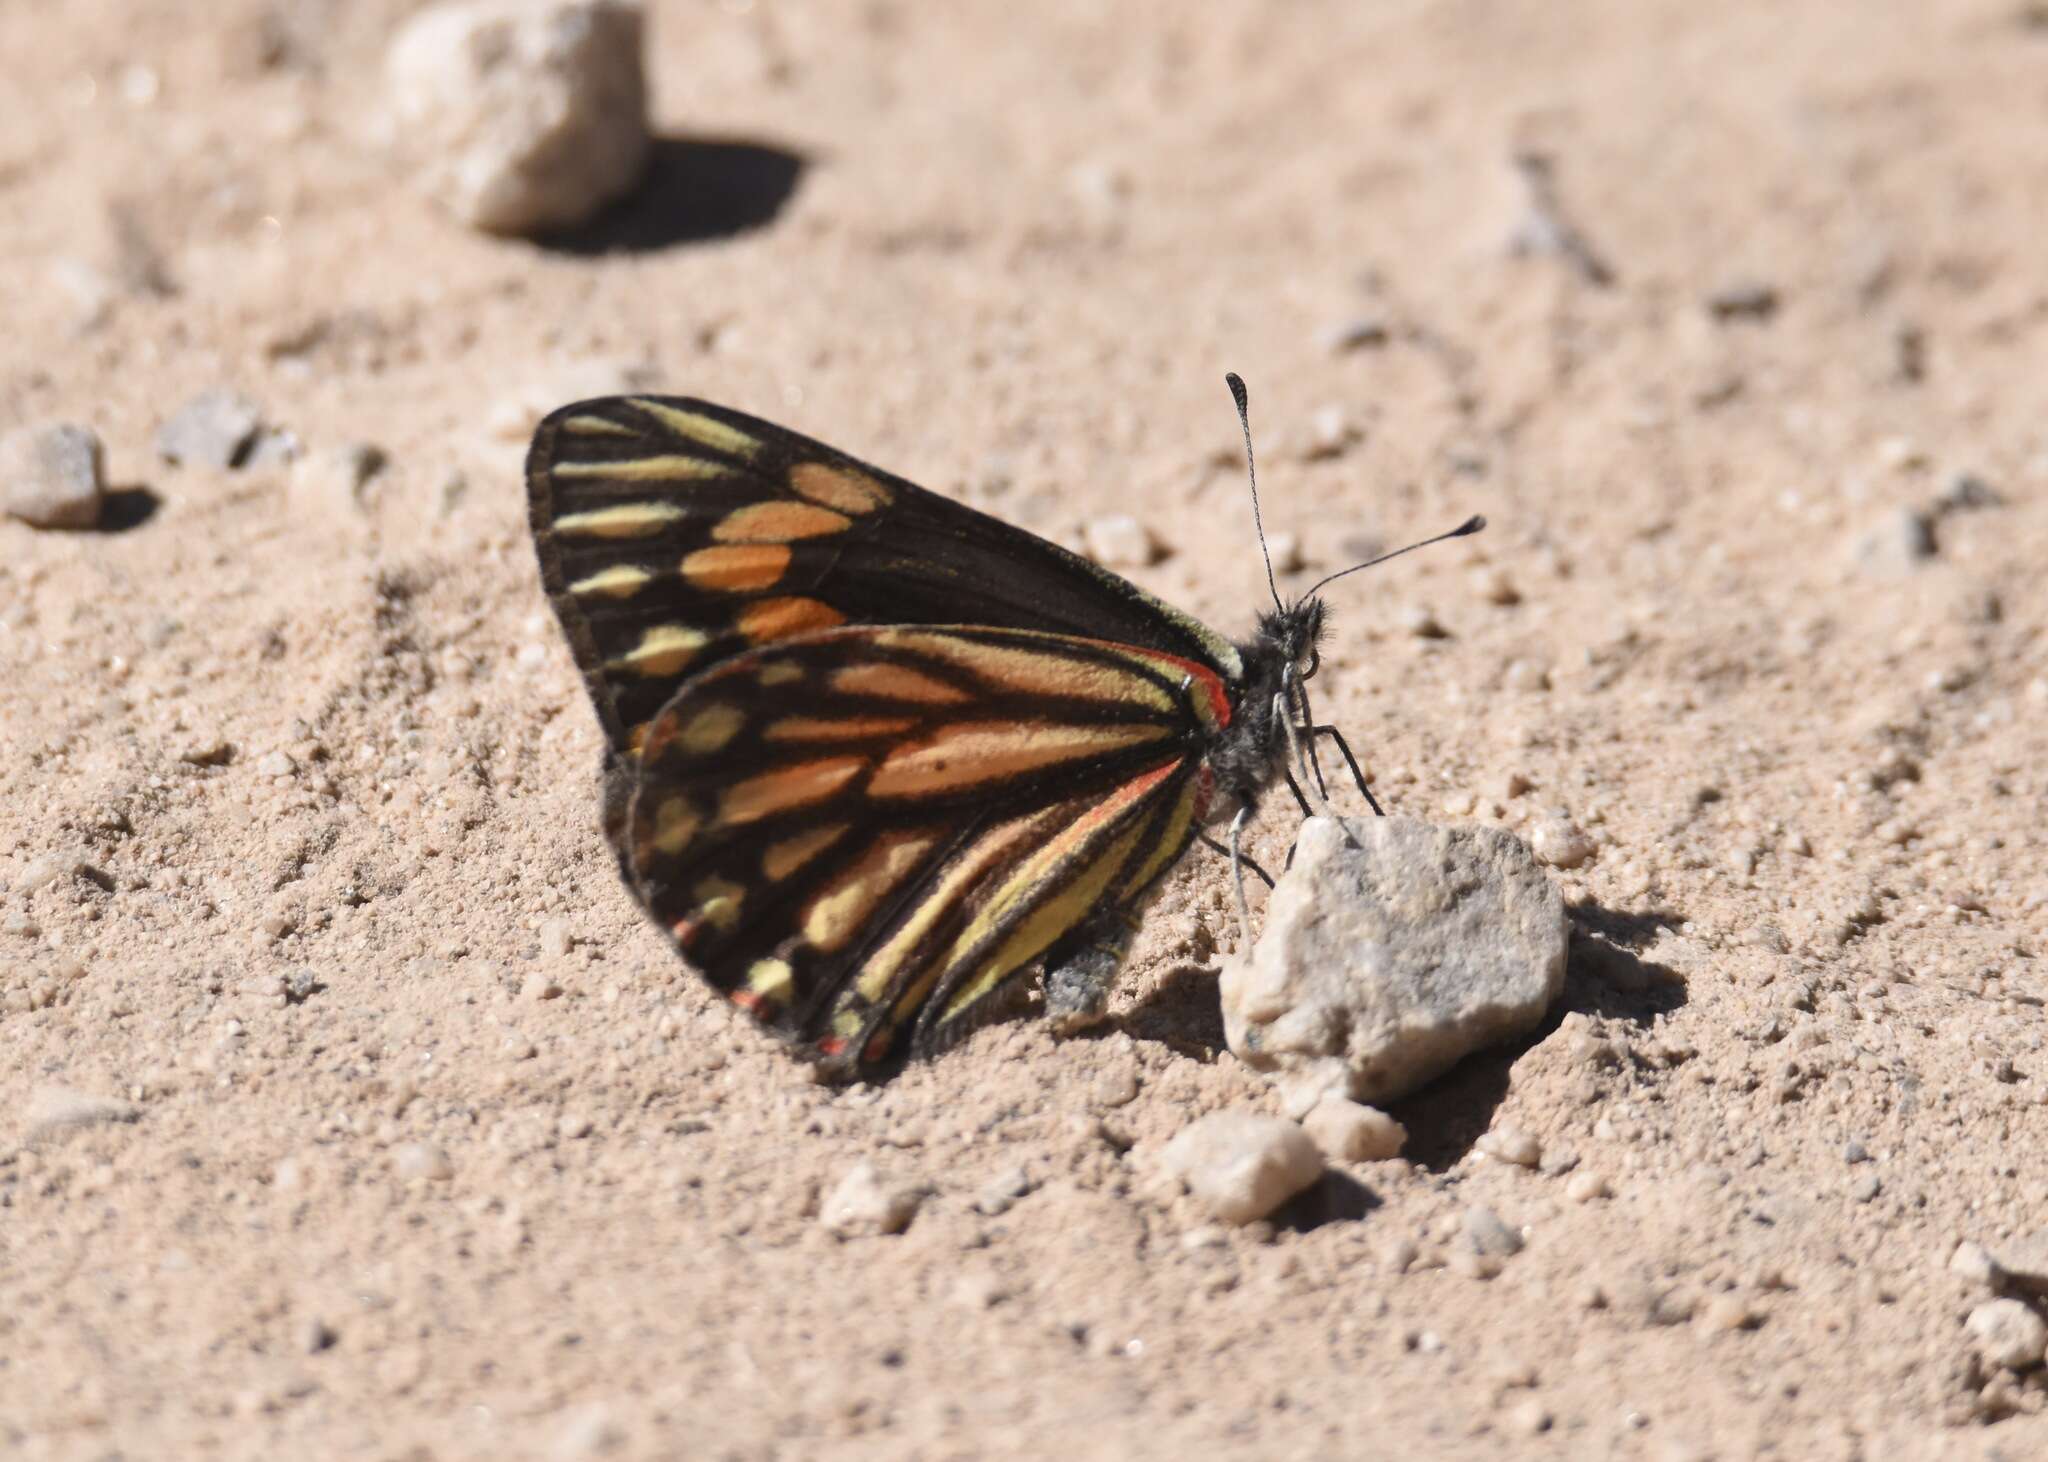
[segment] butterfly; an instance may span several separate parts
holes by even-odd
[[[643,394],[581,401],[553,411],[537,428],[526,463],[530,521],[545,589],[579,666],[605,736],[602,825],[631,893],[705,979],[832,1076],[847,1077],[949,1044],[994,1007],[992,998],[1034,967],[1042,970],[1048,1013],[1064,1028],[1098,1019],[1149,892],[1218,814],[1233,816],[1230,845],[1270,784],[1310,765],[1317,728],[1306,698],[1325,618],[1316,590],[1260,616],[1250,638],[1235,642],[1080,555],[789,430],[702,400]],[[1250,450],[1243,384],[1229,377]]]

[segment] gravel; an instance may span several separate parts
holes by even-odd
[[[1262,1219],[1322,1176],[1323,1158],[1303,1128],[1284,1119],[1233,1110],[1211,1113],[1184,1128],[1168,1142],[1162,1153],[1163,1165],[1213,1217],[1239,1226]]]
[[[0,512],[40,529],[86,530],[98,526],[104,499],[103,457],[100,439],[88,428],[64,423],[43,429],[18,431],[0,440]]]

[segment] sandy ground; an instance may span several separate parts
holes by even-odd
[[[2014,0],[1555,4],[658,4],[649,58],[664,146],[655,189],[606,251],[493,241],[451,225],[375,147],[381,52],[405,3],[164,5],[68,0],[0,20],[0,427],[78,420],[102,433],[118,498],[111,532],[63,535],[0,522],[0,1449],[21,1457],[918,1456],[2026,1457],[2048,1455],[2048,1384],[1978,1363],[1962,1321],[1989,1291],[1948,1268],[1958,1243],[2010,1244],[2048,1225],[2042,810],[2048,803],[2048,416],[2048,23]],[[1264,1225],[1223,1234],[1156,1181],[1157,1147],[1197,1114],[1274,1098],[1222,1048],[1208,935],[1230,936],[1223,865],[1198,852],[1151,915],[1109,1034],[1062,1043],[1019,1021],[878,1088],[824,1089],[695,983],[622,892],[593,826],[598,732],[537,586],[517,465],[535,412],[627,381],[702,395],[775,418],[1056,537],[1132,511],[1170,551],[1139,578],[1219,626],[1244,629],[1263,593],[1222,371],[1251,380],[1269,526],[1298,534],[1311,573],[1484,510],[1490,533],[1342,584],[1320,694],[1402,810],[1528,823],[1563,808],[1601,847],[1561,881],[1577,930],[1565,1000],[1546,1032],[1400,1103],[1408,1158],[1356,1167]],[[150,441],[177,406],[219,384],[245,390],[315,458],[365,440],[391,455],[359,504],[319,472],[165,467]],[[901,1237],[840,1240],[817,1222],[818,1195],[861,1159],[932,1191]],[[1474,1205],[1527,1230],[1527,1247],[1489,1277],[1455,1241]],[[134,1120],[43,1131],[63,1091],[131,1103]],[[1531,225],[1527,152],[1550,158],[1549,248]],[[1535,1171],[1475,1151],[1489,1128],[1536,1138]],[[1931,514],[1933,556],[1900,542],[1902,508]],[[1275,806],[1257,846],[1277,856],[1292,820]]]

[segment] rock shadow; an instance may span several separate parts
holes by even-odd
[[[1103,1027],[1104,1031],[1120,1029],[1136,1040],[1158,1042],[1207,1063],[1216,1059],[1226,1047],[1216,967],[1187,964],[1171,968],[1157,987],[1144,1000]]]
[[[1358,1220],[1384,1204],[1382,1198],[1372,1189],[1341,1170],[1330,1168],[1314,1184],[1290,1200],[1272,1215],[1272,1221],[1277,1229],[1305,1234],[1328,1223]]]
[[[536,243],[550,251],[578,256],[649,253],[684,245],[727,238],[766,226],[779,214],[795,190],[808,161],[803,155],[767,144],[734,139],[667,137],[655,139],[643,177],[633,192],[584,225],[543,236]]]
[[[1409,1130],[1405,1156],[1423,1168],[1439,1172],[1456,1165],[1488,1129],[1508,1091],[1514,1062],[1557,1030],[1567,1014],[1578,1012],[1645,1026],[1686,1003],[1685,984],[1676,971],[1637,954],[1664,929],[1682,926],[1686,916],[1670,909],[1615,910],[1587,901],[1567,908],[1572,925],[1564,987],[1539,1026],[1521,1039],[1471,1055],[1435,1082],[1389,1105],[1387,1110]]]
[[[162,505],[162,498],[148,487],[136,486],[109,490],[103,495],[98,532],[105,534],[125,533],[141,527],[154,517]]]

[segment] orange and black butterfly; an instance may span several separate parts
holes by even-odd
[[[1289,745],[1316,732],[1305,695],[1324,613],[1315,592],[1261,616],[1252,637],[1237,643],[1068,550],[777,426],[700,400],[636,395],[584,401],[555,410],[538,428],[527,460],[530,518],[545,587],[587,683],[607,740],[604,825],[627,884],[710,983],[835,1074],[848,1075],[949,1041],[1022,972],[1043,970],[1049,1014],[1070,1026],[1098,1017],[1145,897],[1216,813],[1244,819],[1287,766]]]

